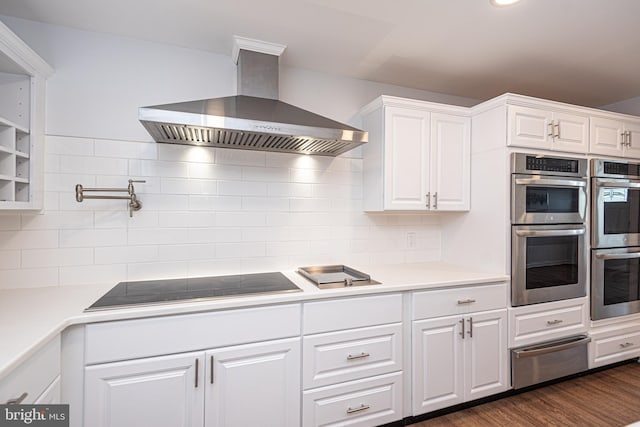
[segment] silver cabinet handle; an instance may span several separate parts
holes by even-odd
[[[554,125],[553,121],[552,121],[547,124],[548,130],[548,134],[546,135],[553,138],[554,136],[554,132],[553,134],[554,129]]]
[[[438,200],[438,194],[439,193],[435,192],[433,198],[434,196],[434,200],[433,209],[437,209],[438,207],[437,208]]]
[[[426,208],[429,209],[430,209],[430,197],[431,193],[429,191],[426,195]]]
[[[470,338],[473,338],[473,320],[471,316],[468,320],[469,324],[469,329],[468,333]]]
[[[631,136],[631,132],[629,131],[625,132],[627,133],[627,147],[631,148],[632,142]]]
[[[463,338],[461,339],[465,339],[465,324],[464,319],[462,319],[458,322],[461,323],[462,329],[462,331],[458,334]]]
[[[559,122],[554,124],[555,131],[554,138],[560,138],[560,126]]]
[[[634,345],[634,343],[630,342],[624,342],[626,343],[621,343],[620,346],[622,348],[626,348],[630,347]]]
[[[354,355],[350,354],[347,356],[347,360],[355,360],[369,357],[370,355],[369,353],[361,352],[360,354]]]
[[[23,394],[18,397],[7,400],[6,404],[9,405],[15,405],[20,404],[27,398],[28,394],[29,393],[25,392]]]
[[[563,322],[563,320],[557,319],[555,320],[550,320],[546,322],[548,326],[549,325],[555,325],[559,324]]]
[[[592,340],[589,336],[580,336],[560,341],[548,343],[536,346],[525,348],[512,350],[512,351],[516,358],[523,358],[537,356],[570,348],[585,344]]]
[[[346,411],[347,414],[350,414],[360,412],[365,410],[370,409],[370,406],[368,405],[362,404],[358,407],[354,408],[348,407],[348,409]]]
[[[457,300],[457,304],[460,305],[471,304],[476,302],[476,300],[474,299],[467,299],[463,300]]]
[[[213,384],[214,382],[214,358],[213,354],[210,358],[210,383]]]
[[[199,359],[196,359],[195,362],[195,388],[198,388],[199,367]]]
[[[627,144],[626,139],[626,132],[623,132],[619,135],[621,135],[621,146],[626,146]]]

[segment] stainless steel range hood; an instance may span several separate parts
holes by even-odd
[[[330,156],[336,156],[367,142],[368,133],[278,100],[278,56],[285,47],[237,37],[234,53],[238,66],[238,95],[226,97],[146,107],[139,108],[139,120],[157,142],[255,150],[299,153]]]

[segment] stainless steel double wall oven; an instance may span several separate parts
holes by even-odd
[[[512,226],[512,306],[518,306],[586,296],[586,233],[587,189],[588,183],[587,160],[520,153],[513,153],[511,158],[512,184],[511,222]]]
[[[622,161],[614,161],[599,159],[592,159],[593,175],[591,185],[592,199],[591,314],[593,320],[625,315],[640,312],[640,164]]]

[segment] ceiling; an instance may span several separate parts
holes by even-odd
[[[517,5],[500,8],[492,7],[487,0],[110,0],[7,0],[0,2],[0,14],[31,20],[159,42],[230,55],[235,35],[287,45],[281,60],[283,65],[483,100],[509,92],[595,107],[640,96],[640,33],[637,22],[640,12],[640,0],[523,0]]]

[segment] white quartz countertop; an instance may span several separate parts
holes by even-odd
[[[87,312],[83,311],[116,284],[14,289],[0,291],[0,372],[0,379],[42,347],[49,340],[71,325],[157,316],[162,316],[290,302],[300,302],[309,300],[448,287],[506,281],[510,279],[507,275],[470,271],[464,267],[438,263],[407,264],[368,266],[349,265],[355,269],[366,273],[382,284],[333,289],[320,289],[294,271],[283,271],[286,276],[301,288],[302,292],[217,298],[166,303],[143,306]]]

